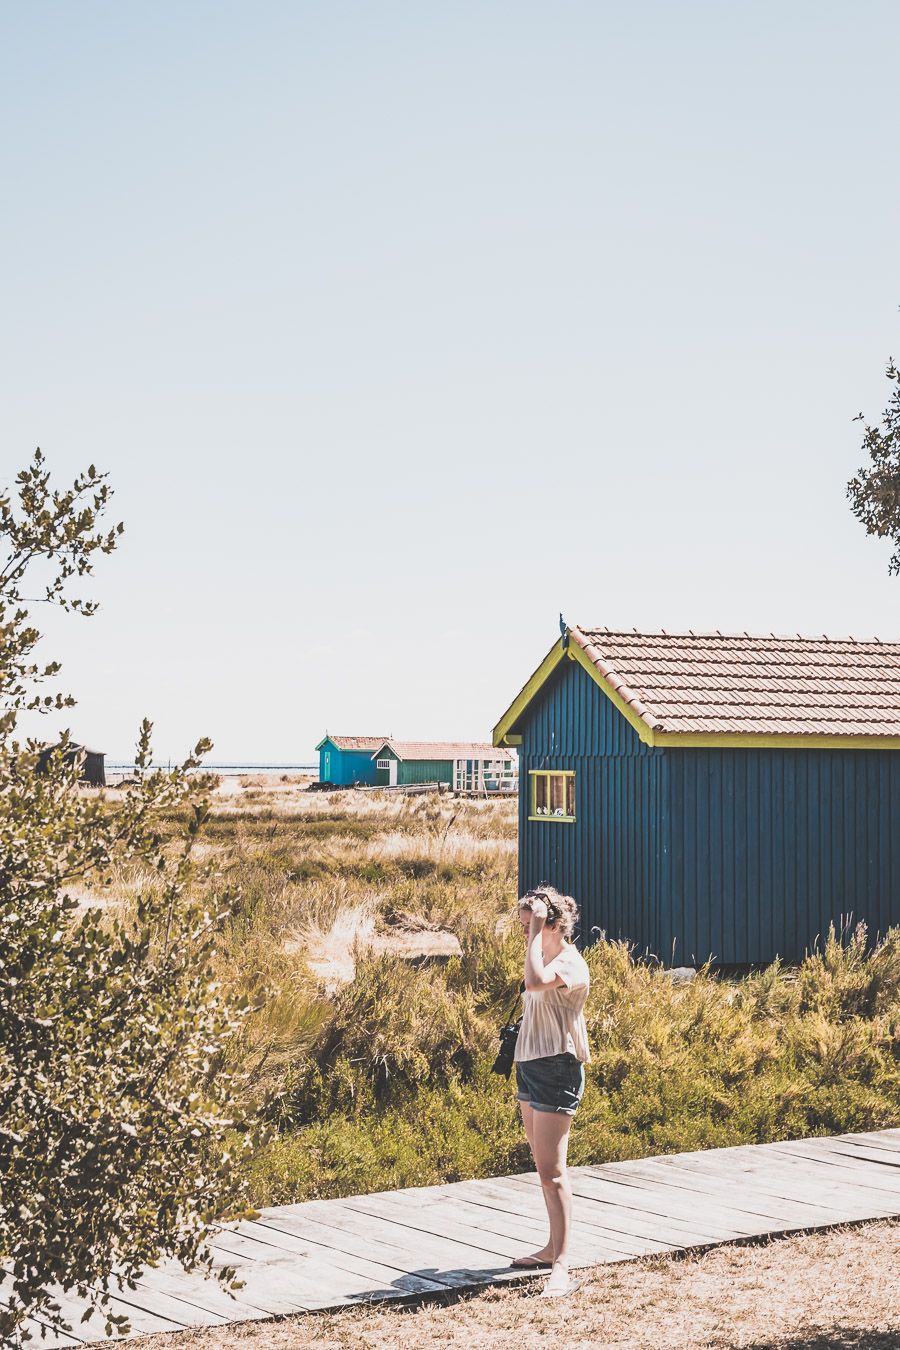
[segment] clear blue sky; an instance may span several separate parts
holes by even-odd
[[[886,3],[545,3],[116,2],[1,3],[2,478],[5,482],[39,443],[62,477],[92,459],[111,473],[127,535],[92,587],[104,610],[93,622],[51,622],[52,646],[79,701],[73,731],[115,755],[128,755],[140,716],[154,716],[163,758],[210,733],[218,758],[304,760],[325,729],[435,738],[484,736],[554,639],[560,608],[570,621],[620,626],[900,636],[900,579],[887,577],[888,547],[868,539],[847,508],[843,484],[860,463],[858,410],[879,416],[889,393],[882,366],[900,347],[900,178],[897,141],[900,8]]]

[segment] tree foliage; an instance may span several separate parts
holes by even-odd
[[[900,371],[894,361],[890,359],[885,372],[894,387],[880,425],[865,425],[863,448],[868,453],[869,461],[848,484],[847,492],[854,513],[866,528],[867,533],[892,540],[894,550],[889,566],[889,571],[900,575]]]
[[[223,914],[209,911],[190,896],[191,848],[207,810],[195,770],[210,744],[201,741],[175,772],[153,770],[149,721],[139,730],[136,782],[113,799],[77,790],[80,766],[66,735],[47,763],[39,763],[39,743],[15,739],[22,712],[65,709],[73,700],[48,688],[60,666],[35,659],[40,634],[30,621],[30,606],[43,601],[89,617],[96,607],[71,589],[91,573],[95,559],[114,550],[122,526],[104,532],[98,522],[111,497],[106,477],[92,466],[64,491],[54,490],[40,451],[16,481],[16,492],[0,494],[0,539],[6,551],[0,582],[0,1337],[38,1335],[40,1325],[65,1325],[58,1293],[72,1290],[105,1312],[108,1330],[125,1325],[108,1307],[109,1289],[133,1282],[143,1264],[169,1254],[189,1267],[212,1265],[206,1239],[210,1220],[233,1190],[227,1139],[235,1137],[228,1109],[234,1085],[223,1064],[223,1050],[238,1028],[244,1009],[225,1000],[212,972],[213,943]],[[151,878],[131,908],[78,903],[72,887],[108,888],[113,870],[130,864]],[[160,835],[159,815],[179,809],[188,823],[174,847]]]

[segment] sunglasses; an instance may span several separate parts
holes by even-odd
[[[544,902],[547,908],[549,922],[555,922],[560,916],[560,912],[546,893],[539,890],[535,890],[524,896],[517,907],[531,909],[530,901],[535,900],[540,900]]]

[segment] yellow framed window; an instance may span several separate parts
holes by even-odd
[[[529,770],[531,796],[529,820],[573,822],[576,820],[576,776],[574,771],[564,770]]]

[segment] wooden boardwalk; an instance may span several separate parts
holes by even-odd
[[[114,1311],[128,1315],[134,1334],[216,1325],[304,1311],[333,1309],[367,1300],[400,1300],[530,1276],[509,1272],[509,1260],[543,1243],[547,1232],[543,1204],[536,1178],[530,1174],[268,1208],[255,1219],[222,1229],[213,1243],[225,1265],[237,1266],[245,1286],[232,1298],[213,1282],[169,1264],[148,1272],[135,1291],[124,1291],[114,1300]],[[572,1265],[583,1267],[767,1236],[900,1215],[900,1128],[871,1133],[696,1152],[572,1169],[577,1233]],[[100,1318],[78,1325],[83,1308],[71,1298],[63,1300],[76,1334],[48,1337],[44,1345],[91,1344],[104,1338]]]

